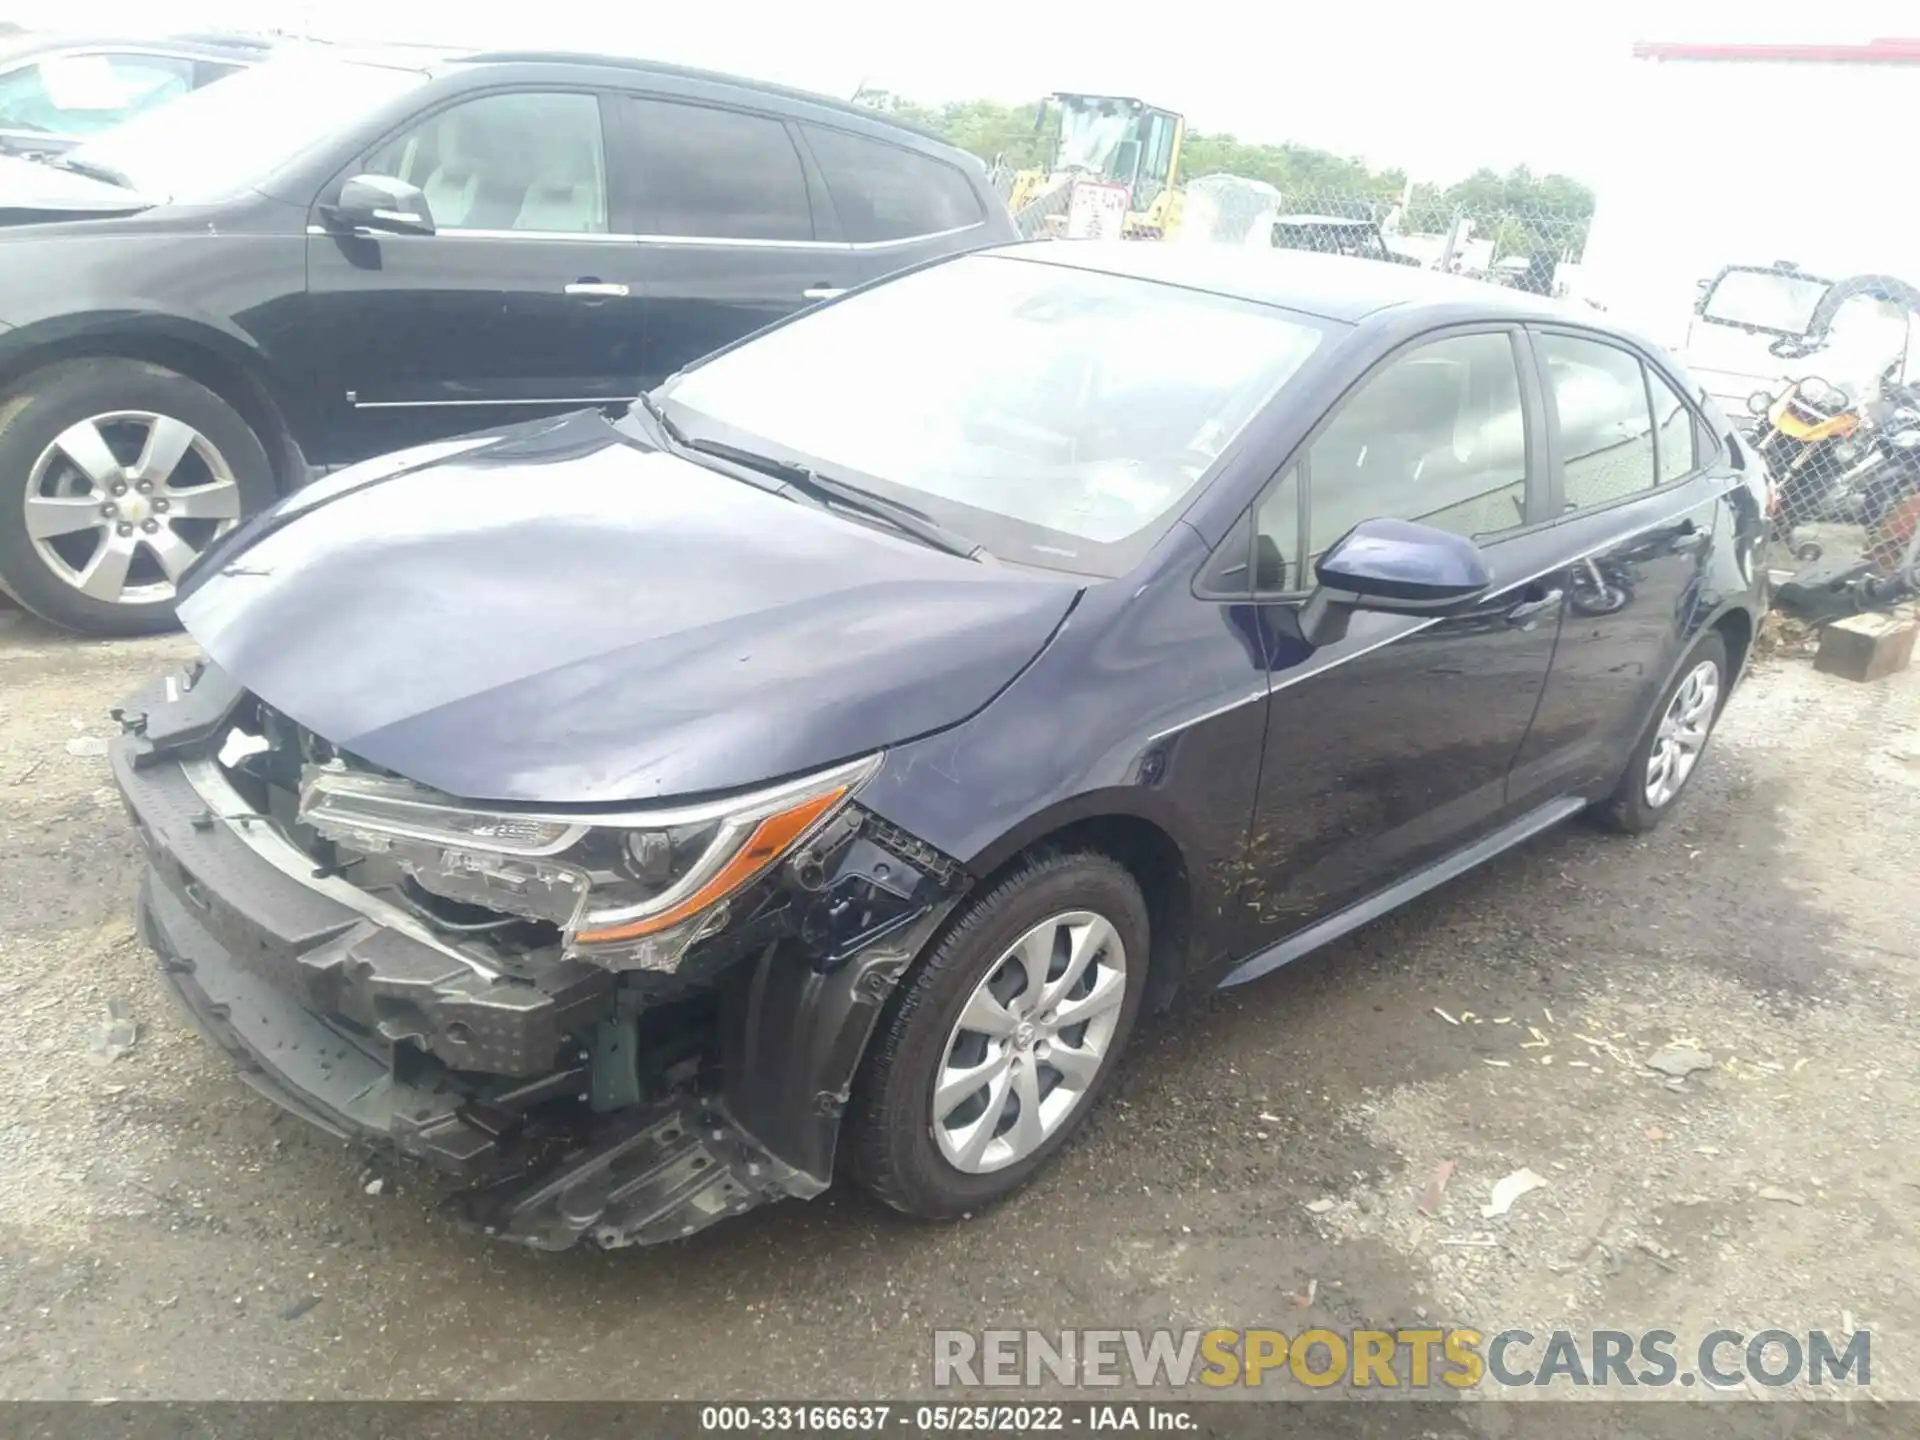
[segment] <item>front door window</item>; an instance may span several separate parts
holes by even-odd
[[[605,232],[608,228],[607,190],[599,102],[592,94],[569,92],[512,92],[487,95],[443,110],[381,148],[365,168],[371,173],[390,176],[418,186],[425,195],[437,228],[448,230],[512,230],[567,234]]]

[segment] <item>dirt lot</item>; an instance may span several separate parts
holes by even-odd
[[[929,1386],[931,1327],[1462,1324],[1483,1328],[1872,1329],[1875,1392],[1920,1399],[1920,1029],[1920,885],[1920,670],[1865,688],[1815,675],[1803,659],[1774,659],[1738,694],[1688,807],[1656,837],[1626,842],[1567,827],[1315,957],[1142,1035],[1118,1096],[1056,1170],[1003,1209],[949,1229],[907,1225],[847,1191],[758,1213],[669,1249],[543,1256],[483,1244],[435,1218],[433,1185],[413,1172],[369,1174],[365,1158],[278,1116],[176,1017],[129,922],[135,847],[90,738],[108,733],[104,709],[187,644],[75,642],[0,610],[0,1319],[0,1397],[592,1397],[901,1395]],[[1641,1062],[1675,1039],[1709,1051],[1714,1067],[1671,1087]],[[1524,1165],[1550,1182],[1490,1221],[1479,1213],[1495,1180]],[[124,1002],[138,1041],[117,1060],[97,1056],[110,1002]],[[1422,1220],[1414,1202],[1442,1160],[1456,1166],[1438,1214]]]

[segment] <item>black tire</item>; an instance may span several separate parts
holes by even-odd
[[[1708,631],[1692,647],[1653,709],[1612,794],[1588,813],[1603,827],[1622,833],[1639,834],[1652,830],[1683,801],[1711,743],[1711,737],[1730,691],[1731,675],[1727,645],[1718,631]],[[1648,768],[1662,723],[1676,695],[1695,668],[1710,660],[1718,669],[1718,696],[1702,752],[1676,792],[1660,806],[1652,805],[1647,796]]]
[[[1079,1131],[1118,1070],[1146,988],[1149,927],[1146,906],[1138,886],[1123,866],[1103,855],[1070,851],[1027,860],[962,909],[933,947],[906,976],[881,1020],[858,1073],[842,1136],[846,1169],[861,1186],[898,1211],[924,1219],[952,1219],[992,1204],[1021,1187]],[[1001,1169],[982,1174],[959,1170],[944,1157],[932,1133],[932,1092],[949,1036],[974,990],[1021,936],[1053,915],[1076,910],[1095,911],[1112,925],[1126,951],[1126,990],[1105,1059],[1084,1096],[1036,1151]]]
[[[148,635],[173,626],[174,602],[116,603],[87,596],[54,572],[27,535],[24,520],[28,476],[42,453],[67,428],[92,417],[119,411],[145,411],[178,419],[203,435],[223,457],[240,493],[241,518],[257,513],[275,500],[276,486],[271,463],[260,439],[233,407],[198,382],[156,365],[127,359],[103,358],[61,362],[25,377],[0,399],[0,585],[24,607],[54,625],[88,634],[110,636]]]

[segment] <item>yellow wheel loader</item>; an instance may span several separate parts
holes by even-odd
[[[1121,238],[1164,238],[1178,227],[1183,198],[1176,186],[1184,129],[1183,116],[1130,97],[1060,92],[1043,102],[1038,123],[1044,125],[1050,110],[1059,116],[1051,162],[1046,168],[1021,171],[1015,178],[1008,204],[1023,234],[1105,238],[1117,231]]]

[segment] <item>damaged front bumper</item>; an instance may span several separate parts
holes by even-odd
[[[583,1236],[604,1247],[671,1240],[769,1199],[815,1195],[829,1184],[841,1112],[881,1005],[952,903],[962,877],[953,863],[853,808],[826,852],[811,846],[804,866],[787,867],[713,940],[697,992],[567,959],[514,974],[421,917],[330,872],[293,842],[277,819],[250,807],[216,756],[246,695],[216,667],[170,677],[123,708],[111,766],[147,854],[138,923],[178,1001],[203,1033],[237,1061],[243,1080],[285,1108],[337,1136],[388,1147],[464,1182],[451,1207],[463,1225],[537,1248],[563,1249]],[[648,1049],[642,1038],[685,1015],[699,1016],[697,1041]]]

